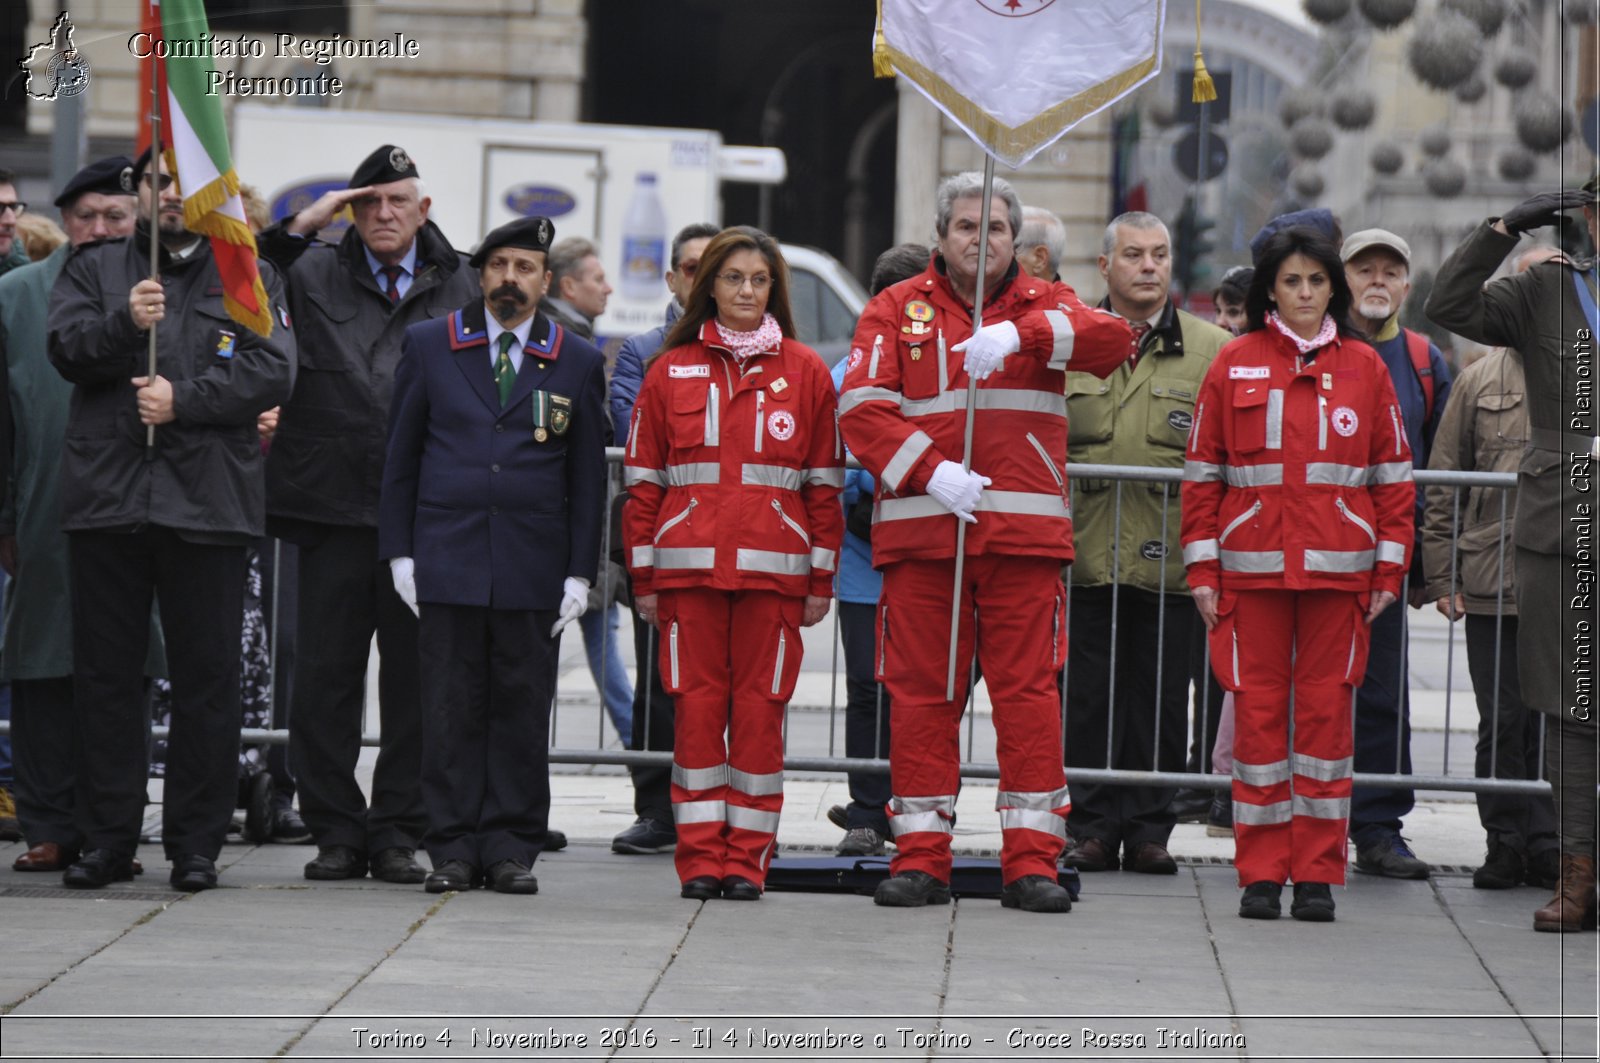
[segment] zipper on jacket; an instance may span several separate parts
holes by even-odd
[[[801,525],[788,516],[777,498],[772,498],[771,505],[782,521],[804,541],[809,548],[810,542],[809,536]]]
[[[1327,432],[1328,428],[1327,407],[1327,399],[1325,395],[1318,394],[1319,412],[1318,435],[1318,450],[1327,450]]]
[[[1251,507],[1228,524],[1218,537],[1219,546],[1237,528],[1255,517],[1262,508],[1263,504],[1258,498]]]
[[[780,693],[786,647],[786,636],[784,631],[780,629],[778,637],[777,651],[772,683],[771,694],[775,696]]]
[[[676,692],[680,687],[679,656],[679,628],[678,621],[674,618],[669,629],[669,658],[672,688]]]
[[[1343,516],[1350,522],[1363,530],[1372,541],[1376,544],[1376,535],[1372,526],[1351,512],[1342,496],[1336,498],[1336,506]]]
[[[1026,438],[1041,457],[1059,489],[1065,489],[1064,481],[1045,448],[1032,432],[1026,433]]]
[[[1394,404],[1390,404],[1389,408],[1395,439],[1395,456],[1399,457],[1402,453],[1402,441],[1404,437],[1400,417],[1397,408]]]
[[[698,504],[697,498],[691,497],[688,506],[676,515],[661,525],[656,534],[653,541],[659,543],[661,539],[668,531],[679,523],[688,519],[693,510]]]
[[[717,384],[713,382],[709,385],[705,424],[704,441],[705,446],[720,446],[719,405],[719,389]]]
[[[763,449],[763,441],[765,433],[764,405],[765,389],[757,389],[756,394],[756,405],[754,447],[755,453],[761,453]]]
[[[883,336],[879,334],[875,336],[869,367],[869,379],[876,379],[878,373],[878,369],[882,348]]]

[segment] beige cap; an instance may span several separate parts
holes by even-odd
[[[1406,241],[1392,232],[1378,228],[1371,228],[1354,233],[1346,238],[1341,248],[1341,260],[1347,263],[1360,253],[1374,247],[1381,247],[1389,249],[1397,253],[1409,268],[1410,250]]]

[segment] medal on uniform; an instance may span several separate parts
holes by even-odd
[[[1322,373],[1322,389],[1330,392],[1333,388],[1331,371]]]
[[[236,334],[226,330],[220,330],[220,336],[215,353],[219,358],[230,359],[234,356],[236,344]]]
[[[534,437],[537,442],[544,442],[548,439],[551,422],[551,396],[549,392],[542,390],[535,390],[531,397],[531,402],[534,431]]]
[[[927,324],[934,318],[934,310],[930,304],[921,300],[914,300],[904,306],[904,315],[911,321],[910,325],[902,327],[902,331],[915,336],[921,336],[931,332],[931,327]]]

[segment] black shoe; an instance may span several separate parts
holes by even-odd
[[[1062,859],[1063,864],[1083,872],[1096,872],[1118,870],[1118,846],[1114,843],[1109,843],[1099,838],[1089,837],[1070,842],[1066,849]]]
[[[1330,922],[1335,920],[1335,906],[1328,883],[1310,882],[1295,882],[1293,889],[1293,900],[1291,906],[1291,915],[1295,920],[1311,922]]]
[[[1069,892],[1054,879],[1043,875],[1033,875],[1022,877],[1006,885],[1002,893],[1001,901],[1003,908],[1016,908],[1024,911],[1044,913],[1063,913],[1071,911],[1072,904]]]
[[[1126,869],[1142,874],[1176,875],[1178,868],[1176,862],[1166,847],[1156,842],[1151,841],[1137,844],[1123,865]]]
[[[1398,832],[1385,829],[1366,846],[1358,845],[1355,868],[1358,872],[1400,879],[1416,880],[1429,878],[1430,870],[1426,862],[1415,856]]]
[[[318,848],[318,855],[304,866],[304,878],[311,880],[329,881],[362,878],[367,874],[368,862],[361,852],[351,846],[333,845]]]
[[[439,894],[451,891],[464,892],[472,889],[480,883],[480,871],[475,867],[463,860],[448,860],[425,875],[424,890],[431,894]]]
[[[510,894],[536,894],[538,890],[537,879],[528,867],[517,861],[508,859],[492,865],[487,872],[487,881],[495,892]]]
[[[1221,791],[1214,796],[1206,818],[1206,835],[1212,837],[1231,837],[1233,833],[1233,814],[1231,794],[1227,791]]]
[[[542,851],[548,853],[562,851],[568,847],[568,839],[563,831],[551,829],[547,829],[545,842]]]
[[[832,824],[846,831],[850,830],[847,807],[843,805],[832,805],[825,814]]]
[[[611,848],[614,853],[633,855],[644,855],[670,852],[675,849],[677,840],[676,832],[672,824],[649,818],[641,817],[613,839]]]
[[[184,892],[194,893],[216,888],[219,883],[215,863],[205,856],[196,854],[185,854],[174,859],[169,881],[174,888]]]
[[[742,901],[755,901],[761,899],[762,889],[757,883],[741,876],[726,876],[721,883],[721,894],[724,899]]]
[[[721,896],[721,882],[712,875],[694,877],[684,882],[680,891],[680,896],[685,899],[706,900],[715,899]]]
[[[370,874],[374,879],[395,884],[416,884],[425,881],[427,872],[415,859],[415,850],[406,847],[396,846],[383,849],[370,858]]]
[[[1547,890],[1555,890],[1560,878],[1560,853],[1557,847],[1530,854],[1526,861],[1525,872],[1525,880],[1528,885]]]
[[[306,844],[312,842],[312,834],[299,813],[290,804],[274,808],[272,816],[269,840],[278,844]]]
[[[63,883],[65,887],[83,889],[100,889],[116,882],[131,881],[133,877],[132,862],[130,858],[108,849],[95,849],[85,852],[63,872]]]
[[[913,870],[893,875],[879,883],[874,893],[874,903],[879,906],[900,907],[914,907],[949,904],[951,896],[948,884],[937,879],[925,872]]]
[[[245,841],[257,845],[266,843],[271,837],[273,818],[273,783],[271,773],[260,770],[243,782],[245,818],[243,832]]]
[[[1274,920],[1281,916],[1281,902],[1282,884],[1264,880],[1249,884],[1243,892],[1239,912],[1240,918],[1267,920]]]
[[[1212,795],[1210,791],[1184,788],[1178,791],[1170,805],[1170,810],[1175,816],[1177,822],[1198,823],[1205,821],[1212,802]]]
[[[1501,890],[1513,888],[1521,883],[1525,873],[1523,855],[1510,845],[1492,838],[1488,844],[1486,860],[1473,874],[1472,879],[1474,889]]]

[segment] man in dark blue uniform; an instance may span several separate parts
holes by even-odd
[[[485,882],[501,893],[537,893],[532,863],[546,845],[550,796],[546,751],[561,629],[582,614],[597,568],[605,498],[605,384],[603,355],[536,311],[547,284],[545,260],[555,229],[545,217],[519,219],[491,232],[468,263],[477,270],[483,297],[445,317],[414,325],[405,332],[395,387],[379,516],[379,556],[389,561],[397,594],[419,615],[419,656],[424,745],[422,789],[429,825],[424,842],[434,866],[424,885],[429,893],[468,889]]]

